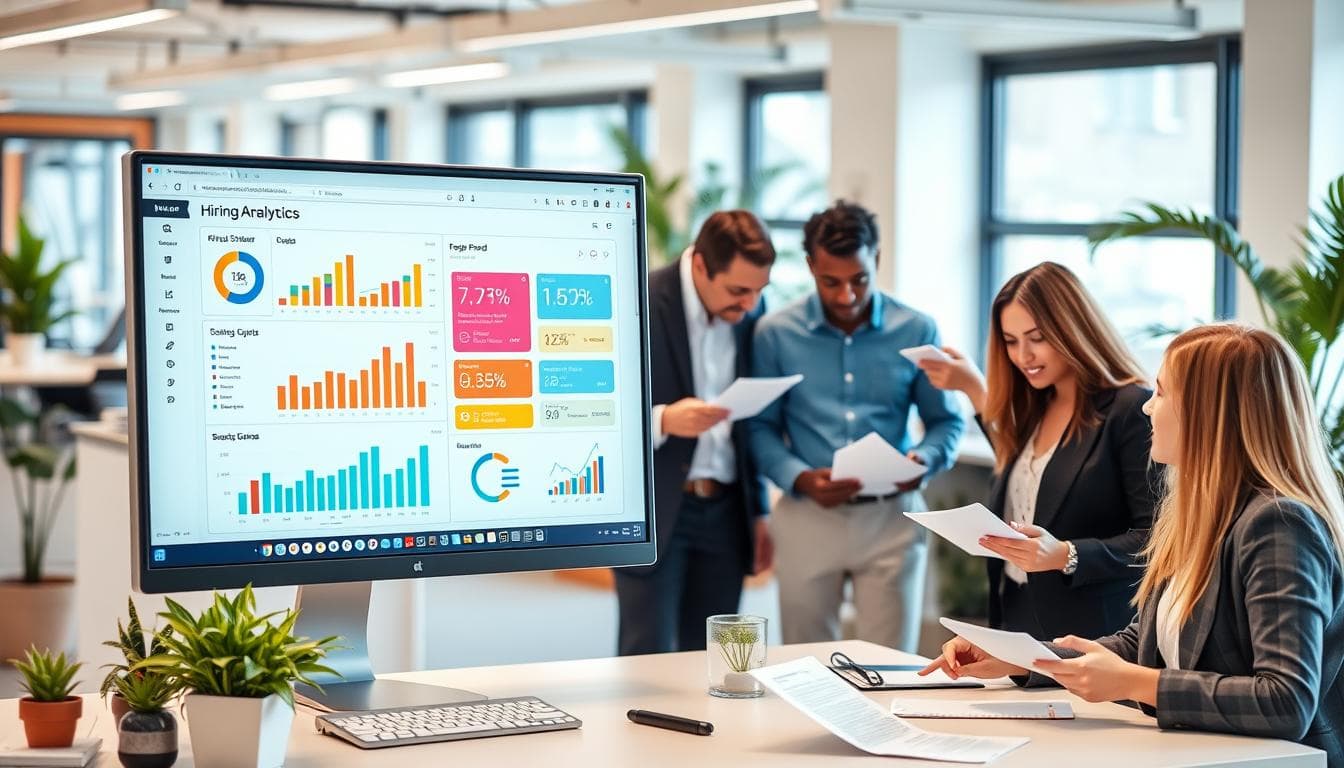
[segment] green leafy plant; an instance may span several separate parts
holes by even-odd
[[[801,173],[805,169],[800,162],[789,162],[763,168],[750,176],[740,188],[735,199],[730,197],[732,190],[724,180],[722,165],[712,162],[704,164],[702,185],[692,193],[685,226],[678,227],[671,206],[686,179],[680,173],[664,179],[629,132],[619,126],[610,126],[609,137],[623,158],[623,172],[642,174],[645,178],[645,202],[648,246],[656,263],[666,264],[676,259],[691,243],[701,223],[711,212],[727,207],[756,209],[763,191],[777,179],[792,173]],[[812,194],[822,187],[820,180],[808,179],[802,183],[797,194],[798,200]]]
[[[986,618],[989,601],[988,579],[983,558],[971,556],[940,537],[935,544],[935,551],[939,612],[943,615],[964,619],[977,619]]]
[[[255,614],[255,597],[249,584],[232,599],[216,592],[212,605],[196,616],[172,599],[165,599],[167,611],[159,613],[173,633],[162,636],[163,652],[154,654],[132,666],[130,672],[152,671],[174,678],[181,690],[203,695],[254,698],[277,695],[293,708],[293,683],[298,682],[318,687],[309,676],[323,673],[337,675],[336,671],[319,663],[339,638],[333,636],[318,640],[295,637],[292,632],[299,613],[292,610],[279,611],[259,616]],[[281,617],[278,624],[270,622],[276,616]]]
[[[1126,238],[1154,234],[1181,232],[1205,239],[1237,267],[1253,287],[1262,318],[1293,347],[1309,374],[1337,470],[1344,469],[1344,410],[1335,403],[1344,374],[1344,359],[1334,353],[1344,331],[1344,175],[1331,182],[1323,202],[1323,210],[1310,212],[1308,224],[1301,228],[1298,244],[1301,259],[1287,269],[1267,266],[1230,223],[1216,217],[1150,203],[1143,204],[1143,210],[1123,213],[1119,220],[1096,227],[1088,236],[1089,248],[1094,258],[1102,245]]]
[[[11,255],[0,250],[0,285],[4,290],[3,304],[0,304],[0,315],[10,333],[46,333],[50,328],[74,315],[74,310],[59,311],[57,306],[56,287],[63,273],[76,260],[72,259],[63,260],[44,270],[41,264],[45,241],[32,233],[23,218],[18,219],[18,249]]]
[[[68,698],[77,684],[71,681],[83,664],[68,660],[64,651],[54,657],[50,650],[38,651],[34,645],[26,653],[25,661],[10,659],[10,663],[18,669],[22,676],[21,687],[33,699],[40,702],[60,702]]]
[[[753,651],[760,638],[758,629],[755,625],[741,624],[742,625],[719,626],[712,631],[712,638],[730,669],[740,674],[750,670]]]
[[[180,687],[175,679],[167,675],[152,673],[131,673],[113,678],[112,688],[124,699],[131,710],[138,712],[159,712],[180,692]]]
[[[163,678],[163,675],[143,670],[132,672],[131,668],[148,657],[161,654],[167,650],[163,640],[173,632],[170,626],[150,635],[143,630],[134,601],[127,597],[129,619],[125,625],[118,619],[118,639],[102,642],[104,646],[118,649],[123,655],[124,663],[107,664],[102,667],[109,670],[100,687],[100,696],[104,697],[113,690],[125,694],[119,686],[119,681],[128,677],[140,681],[150,678]],[[150,689],[139,689],[142,694]]]
[[[66,491],[76,472],[75,454],[60,438],[61,410],[55,408],[40,412],[31,410],[18,401],[10,398],[0,398],[0,451],[10,471],[14,496],[19,517],[23,567],[22,580],[28,583],[42,582],[46,550]]]

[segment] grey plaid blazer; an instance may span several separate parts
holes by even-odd
[[[1300,502],[1257,494],[1249,498],[1234,518],[1207,588],[1180,632],[1179,669],[1167,669],[1156,641],[1156,599],[1147,600],[1144,609],[1126,629],[1098,641],[1128,661],[1163,670],[1159,678],[1156,708],[1142,706],[1164,728],[1185,728],[1291,740],[1326,751],[1330,768],[1344,768],[1344,682],[1340,674],[1344,653],[1344,575],[1330,535],[1322,519]],[[1079,654],[1055,647],[1061,657]]]

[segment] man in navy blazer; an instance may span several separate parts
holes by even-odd
[[[727,411],[709,403],[737,377],[750,375],[752,331],[763,309],[760,299],[776,255],[764,225],[750,211],[717,211],[706,220],[694,243],[675,263],[650,273],[648,281],[655,503],[658,561],[654,566],[616,569],[616,584],[620,614],[618,646],[621,655],[705,649],[705,617],[737,611],[744,575],[769,568],[773,550],[763,516],[768,510],[764,487],[748,449],[744,422],[729,422]]]

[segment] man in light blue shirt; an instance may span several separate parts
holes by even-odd
[[[757,466],[786,493],[773,512],[771,526],[780,594],[783,641],[787,643],[839,640],[839,613],[845,578],[852,580],[858,638],[913,652],[917,644],[927,553],[924,531],[901,513],[926,509],[917,480],[883,497],[866,494],[857,480],[830,477],[833,452],[873,432],[930,470],[924,479],[951,466],[965,421],[953,396],[932,386],[923,372],[899,354],[900,349],[941,342],[933,320],[873,288],[879,254],[876,218],[860,206],[842,201],[809,219],[804,231],[804,247],[817,292],[759,321],[753,341],[753,376],[804,374],[805,379],[749,423],[750,443]],[[915,445],[907,429],[912,405],[923,423],[924,437]]]

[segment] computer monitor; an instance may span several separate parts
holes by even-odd
[[[443,688],[400,695],[373,681],[365,640],[371,580],[654,563],[643,178],[628,175],[132,151],[124,157],[134,585],[144,592],[300,584],[300,628],[309,636],[341,635],[347,650],[328,659],[344,676],[321,703],[336,709],[444,701]]]

